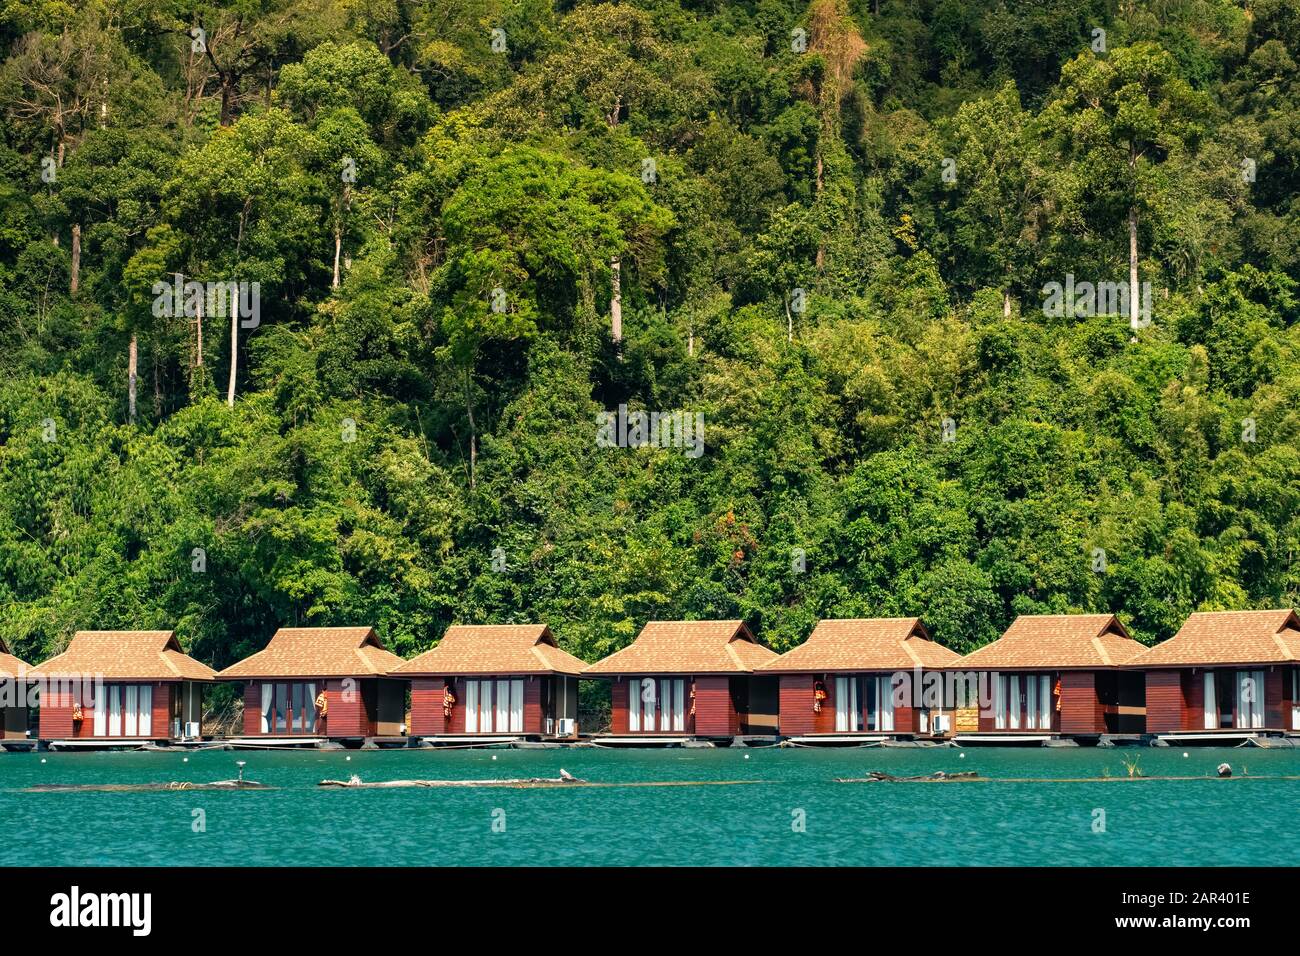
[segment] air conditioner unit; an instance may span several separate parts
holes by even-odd
[[[556,721],[556,736],[563,737],[573,736],[575,721],[571,718],[561,718]]]
[[[195,721],[193,722],[187,722],[185,726],[185,736],[188,738],[198,739],[201,735],[201,726],[200,722]]]
[[[948,732],[950,725],[950,715],[940,712],[935,712],[931,717],[931,734],[938,735]]]

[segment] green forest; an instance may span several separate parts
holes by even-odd
[[[82,629],[172,629],[195,657],[220,668],[263,646],[278,625],[372,625],[399,655],[429,648],[449,623],[547,622],[565,648],[591,662],[623,646],[651,619],[742,618],[776,651],[798,644],[821,617],[920,616],[936,639],[963,653],[996,637],[1016,614],[1112,611],[1145,643],[1169,637],[1191,611],[1300,605],[1300,0],[431,0],[0,0],[0,631],[15,654],[37,663]],[[700,428],[701,446],[599,433],[619,409]]]

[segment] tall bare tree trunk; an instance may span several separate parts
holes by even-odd
[[[1004,318],[1009,318],[1011,315],[1011,299],[1010,290],[1005,290],[1003,296],[1003,314]]]
[[[232,281],[230,295],[231,334],[230,353],[230,370],[227,394],[227,403],[230,408],[234,407],[238,361],[239,295],[237,283]]]
[[[612,335],[616,348],[621,346],[622,336],[621,287],[621,259],[617,256],[612,256],[610,260],[611,276],[611,301],[610,306]]]
[[[70,294],[74,295],[78,292],[81,251],[81,224],[73,224],[72,229],[71,264]]]
[[[129,342],[128,365],[128,419],[131,424],[135,423],[137,415],[137,388],[138,366],[138,345],[137,334],[133,332]]]
[[[335,247],[334,251],[333,268],[332,288],[337,289],[340,282],[341,231],[341,225],[335,228],[334,243]]]
[[[1138,223],[1138,214],[1135,206],[1131,206],[1129,212],[1129,307],[1131,328],[1139,328],[1139,323],[1138,255],[1137,227]]]

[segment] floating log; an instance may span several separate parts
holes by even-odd
[[[967,780],[983,780],[976,771],[968,771],[949,773],[938,771],[930,774],[911,776],[897,776],[879,771],[871,771],[866,778],[835,778],[836,783],[892,782],[941,782]]]
[[[46,784],[25,788],[21,792],[155,792],[200,791],[265,790],[275,789],[255,781],[239,780],[224,780],[206,783],[175,781],[160,783],[120,784]]]
[[[319,787],[355,789],[398,788],[491,787],[535,787],[562,786],[587,783],[561,769],[559,778],[542,778],[538,777],[473,780],[422,780],[422,779],[364,782],[356,774],[346,781],[336,780],[323,780],[318,783]]]

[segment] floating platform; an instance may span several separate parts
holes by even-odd
[[[35,738],[13,738],[11,739],[0,739],[0,748],[6,751],[19,752],[30,752],[38,749],[39,741]]]
[[[226,749],[234,750],[245,749],[251,750],[266,749],[343,749],[340,745],[326,737],[314,736],[296,736],[274,737],[253,736],[255,737],[232,737],[214,741]]]
[[[497,736],[475,735],[436,735],[436,736],[420,736],[418,745],[425,748],[448,749],[512,748],[525,742],[523,735],[501,735]]]
[[[1047,746],[1052,739],[1052,734],[958,734],[953,739],[960,746],[971,747],[984,745],[1003,746]]]
[[[881,746],[890,738],[886,735],[852,734],[813,734],[792,736],[783,741],[783,745],[802,747],[872,747]]]
[[[715,746],[711,741],[699,740],[689,736],[608,735],[593,737],[591,743],[596,746],[643,747],[658,747]]]

